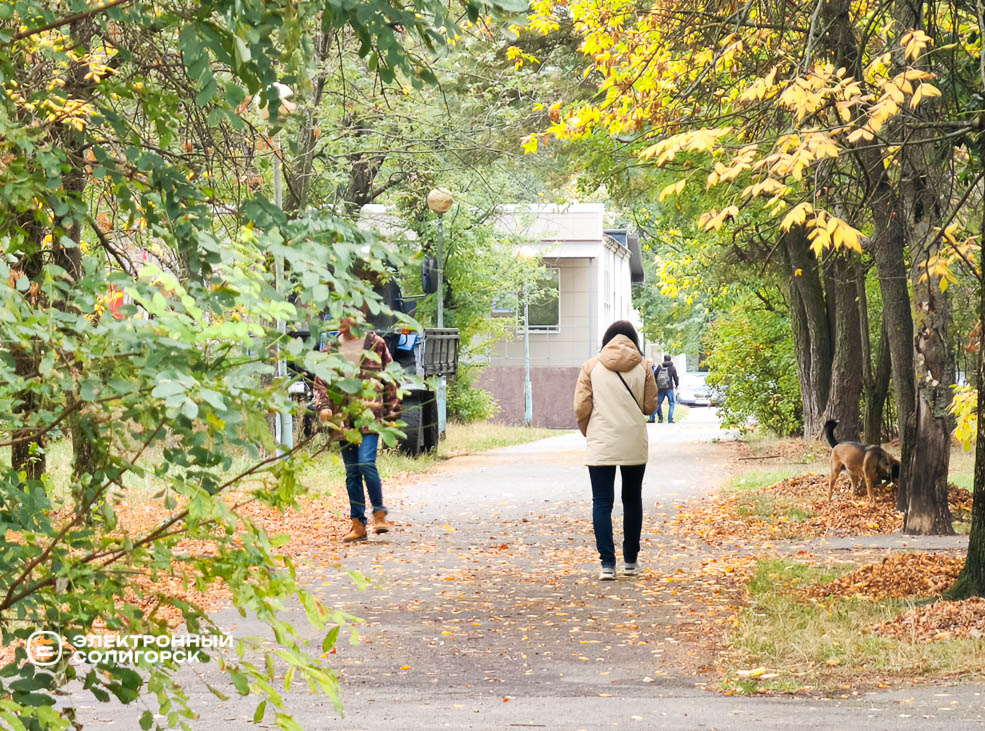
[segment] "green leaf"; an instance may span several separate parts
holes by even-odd
[[[210,684],[206,684],[210,692],[218,698],[223,701],[229,700],[229,697],[217,688]]]
[[[361,572],[354,570],[349,570],[348,574],[355,584],[359,591],[364,591],[369,585],[369,581]]]
[[[340,632],[340,626],[336,625],[327,632],[322,644],[322,652],[327,653],[335,646]]]
[[[245,696],[249,694],[250,690],[249,680],[245,673],[235,668],[230,668],[229,671],[230,676],[236,689],[241,695]]]
[[[154,723],[154,719],[153,715],[149,710],[145,710],[141,715],[139,719],[139,723],[140,727],[143,731],[147,731],[152,727]]]
[[[238,36],[234,38],[235,66],[239,67],[251,60],[252,56],[250,49],[244,41]]]
[[[363,386],[362,380],[354,378],[349,378],[338,381],[335,385],[344,392],[350,395],[354,395],[358,393],[362,390]]]
[[[259,724],[263,720],[265,713],[267,705],[267,701],[263,699],[258,705],[256,709],[254,714],[253,719],[254,724]]]

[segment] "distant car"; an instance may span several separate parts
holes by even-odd
[[[678,389],[677,402],[691,406],[710,406],[712,402],[712,394],[706,382],[707,372],[686,372],[680,378]]]

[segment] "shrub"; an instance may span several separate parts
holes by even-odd
[[[741,302],[729,312],[718,317],[706,337],[709,372],[708,383],[724,394],[719,412],[723,426],[745,430],[754,422],[778,435],[787,436],[798,433],[802,428],[802,409],[793,341],[787,317],[782,313],[757,307],[751,302]]]
[[[459,374],[449,390],[448,397],[448,412],[451,417],[463,423],[472,423],[489,419],[501,410],[491,393],[473,384],[480,373],[479,368],[460,368]]]

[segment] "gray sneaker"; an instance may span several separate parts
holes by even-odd
[[[641,568],[638,562],[632,563],[626,563],[624,566],[624,576],[635,576],[641,573]]]
[[[599,578],[600,581],[611,581],[615,580],[616,576],[614,567],[603,566],[600,571]]]

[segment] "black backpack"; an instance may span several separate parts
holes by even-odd
[[[654,373],[657,386],[659,390],[669,390],[672,386],[672,380],[668,368],[660,365],[654,366]]]

